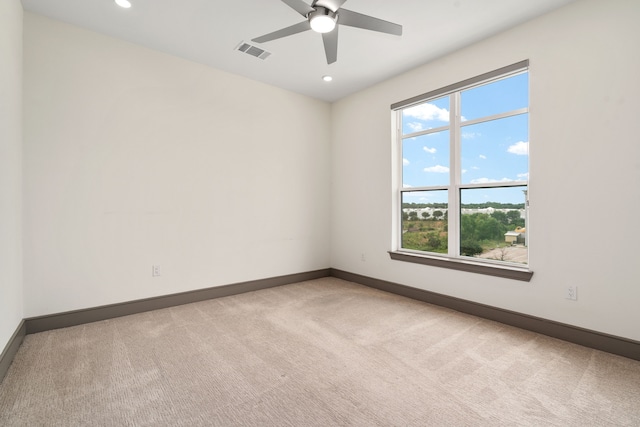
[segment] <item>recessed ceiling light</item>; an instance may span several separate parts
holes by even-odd
[[[115,0],[115,3],[121,7],[126,8],[130,8],[131,6],[131,2],[127,0]]]
[[[333,80],[332,76],[326,75],[322,77],[323,81],[328,82],[329,82]]]

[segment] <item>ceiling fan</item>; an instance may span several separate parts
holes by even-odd
[[[323,41],[327,63],[331,64],[337,61],[338,25],[343,25],[396,35],[402,35],[402,27],[403,26],[342,8],[341,7],[347,0],[313,0],[311,5],[299,0],[281,0],[286,4],[307,19],[307,20],[253,39],[254,42],[263,43],[309,30],[313,30],[322,34]]]

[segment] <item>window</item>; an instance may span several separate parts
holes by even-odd
[[[528,226],[529,135],[528,62],[524,61],[393,105],[396,123],[397,173],[397,250],[391,253],[391,258],[444,266],[529,281],[531,274],[528,267]]]

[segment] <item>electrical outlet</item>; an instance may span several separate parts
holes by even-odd
[[[159,265],[153,265],[152,268],[152,276],[155,277],[161,276],[161,272],[160,267]]]
[[[565,298],[571,300],[577,300],[577,286],[568,286],[566,289],[566,293]]]

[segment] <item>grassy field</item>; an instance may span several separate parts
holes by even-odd
[[[403,227],[402,248],[441,253],[447,253],[448,244],[447,221],[436,221],[406,220],[402,223]]]
[[[409,249],[446,254],[448,251],[448,242],[447,221],[423,220],[403,220],[402,248]],[[501,260],[510,262],[527,263],[527,248],[521,245],[513,246],[501,239],[499,240],[483,240],[477,243],[482,247],[482,253],[475,255],[480,258]]]

